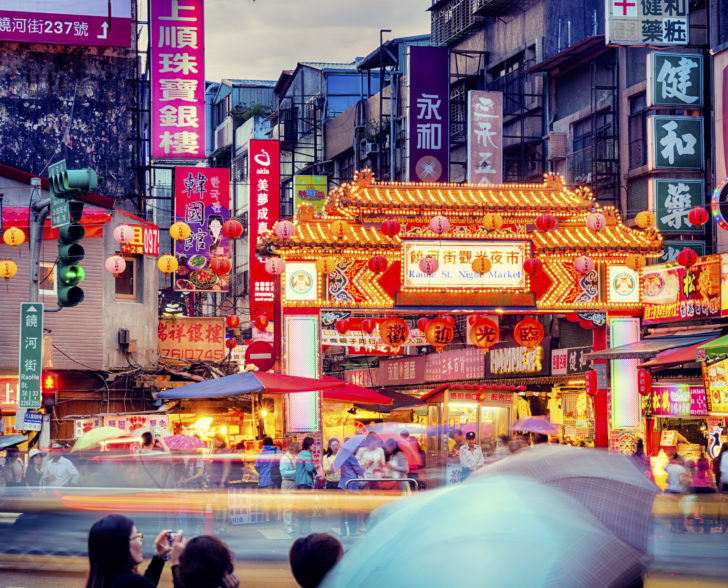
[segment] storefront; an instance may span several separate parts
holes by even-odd
[[[552,349],[551,354],[551,375],[555,378],[549,398],[549,415],[552,422],[563,426],[563,437],[566,442],[577,444],[594,445],[594,402],[592,397],[587,394],[585,378],[585,373],[592,368],[592,362],[586,356],[592,351],[592,347],[581,346],[568,348]]]

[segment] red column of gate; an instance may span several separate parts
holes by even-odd
[[[595,447],[608,448],[609,444],[608,399],[608,390],[604,389],[599,389],[597,394],[593,398],[594,405],[595,435]],[[593,330],[593,351],[599,351],[607,348],[607,326],[602,327],[595,327]],[[594,364],[606,364],[606,360],[595,360]]]

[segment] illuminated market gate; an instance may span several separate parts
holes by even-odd
[[[282,352],[281,367],[291,374],[317,377],[321,370],[321,316],[349,310],[352,318],[336,324],[338,331],[360,330],[362,337],[397,348],[401,345],[428,344],[440,349],[453,339],[452,316],[468,315],[469,340],[485,351],[501,339],[498,318],[514,314],[528,315],[513,328],[513,339],[529,349],[544,336],[539,315],[562,314],[593,329],[593,349],[600,350],[607,346],[607,329],[611,329],[610,346],[624,345],[639,339],[639,317],[642,309],[639,276],[646,259],[660,256],[663,241],[649,213],[639,213],[636,228],[625,227],[615,207],[598,205],[588,188],[566,189],[562,178],[548,173],[543,184],[473,185],[448,184],[377,183],[367,170],[356,175],[353,182],[330,192],[322,215],[303,205],[293,221],[281,221],[260,239],[258,251],[264,255],[276,254],[284,263],[273,258],[266,264],[270,272],[281,277]],[[620,383],[608,399],[606,378],[599,378],[601,392],[594,396],[595,445],[607,447],[610,426],[607,402],[611,403],[611,428],[639,427],[640,415],[636,363],[626,359],[624,365],[612,367]],[[287,432],[321,431],[320,399],[313,393],[291,395],[286,416]],[[444,313],[450,316],[417,322],[424,316]]]

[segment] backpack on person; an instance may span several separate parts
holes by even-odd
[[[270,473],[272,485],[277,488],[281,488],[282,482],[282,477],[280,469],[280,458],[276,459],[278,460],[274,459],[271,468]],[[277,449],[274,450],[274,455],[277,455],[279,453]]]

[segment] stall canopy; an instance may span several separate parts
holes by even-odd
[[[724,335],[707,342],[701,345],[700,349],[704,350],[705,358],[709,360],[728,356],[728,335]]]
[[[341,381],[329,382],[322,380],[275,373],[253,372],[244,372],[159,392],[156,396],[160,399],[188,399],[219,398],[257,392],[277,394],[327,390],[333,388],[341,387]]]
[[[715,337],[717,333],[713,332],[681,336],[676,335],[656,337],[651,337],[626,345],[592,352],[585,355],[586,358],[593,360],[643,359],[647,359],[653,357],[660,352],[670,349],[673,350],[697,344],[705,343],[706,341]]]
[[[328,383],[337,383],[338,387],[331,389],[323,390],[323,400],[339,401],[363,404],[369,404],[392,405],[393,399],[374,390],[328,376],[323,376],[321,380]]]
[[[704,350],[706,346],[718,341],[722,339],[726,339],[723,344],[728,354],[728,338],[721,337],[709,340],[707,343],[703,342],[676,349],[670,349],[660,352],[652,359],[638,365],[639,368],[664,368],[679,365],[693,363],[704,359],[708,356]]]

